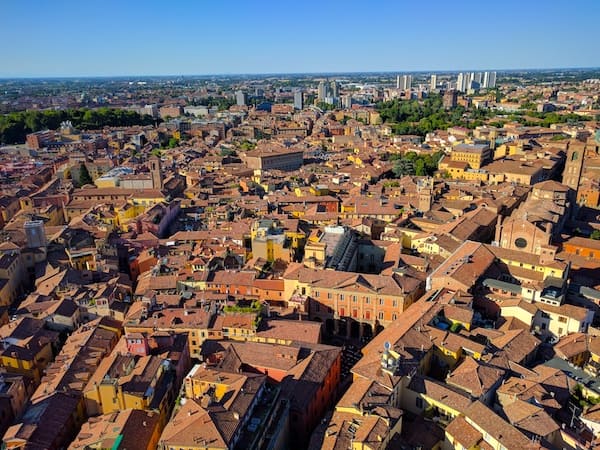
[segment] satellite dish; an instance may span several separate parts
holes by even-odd
[[[389,341],[385,341],[384,346],[385,350],[390,350],[391,346],[390,342]]]

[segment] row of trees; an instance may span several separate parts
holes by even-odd
[[[134,111],[102,107],[95,109],[78,109],[56,110],[34,111],[34,110],[14,112],[0,116],[0,142],[4,144],[24,143],[26,134],[46,129],[57,129],[63,121],[71,121],[76,128],[85,129],[99,129],[106,126],[121,126],[150,125],[154,123],[154,119],[148,115],[141,115]]]
[[[197,106],[204,106],[211,107],[216,106],[219,111],[228,110],[232,106],[236,104],[236,100],[234,98],[230,98],[222,96],[208,96],[192,101],[192,105]]]
[[[411,134],[423,136],[428,133],[440,129],[445,129],[452,126],[462,126],[473,128],[484,124],[485,119],[491,116],[492,112],[481,109],[476,109],[468,112],[464,107],[460,106],[451,110],[444,110],[442,97],[438,95],[432,95],[423,101],[413,100],[401,100],[397,99],[387,102],[380,102],[376,106],[381,115],[382,120],[390,125],[396,134]]]
[[[515,120],[527,126],[539,126],[548,127],[553,124],[564,123],[573,123],[592,120],[590,119],[592,118],[572,113],[565,114],[561,114],[554,112],[546,112],[528,111],[523,115],[516,115]],[[539,120],[532,120],[529,118],[537,119]]]

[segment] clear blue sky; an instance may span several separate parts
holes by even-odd
[[[426,1],[404,0],[375,1],[307,0],[230,0],[0,0],[0,77],[126,75],[388,71],[586,67],[600,67],[600,0],[482,0]]]

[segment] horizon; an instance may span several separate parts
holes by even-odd
[[[600,71],[600,66],[580,67],[551,67],[529,68],[493,69],[475,69],[469,68],[463,69],[429,70],[368,71],[292,72],[223,73],[155,74],[125,74],[103,75],[58,75],[46,76],[42,75],[36,76],[0,76],[0,80],[61,80],[94,79],[158,78],[195,77],[199,78],[218,77],[246,77],[255,76],[260,77],[283,76],[320,76],[343,75],[385,75],[408,74],[455,74],[469,72],[495,72],[500,74],[545,72],[572,71],[576,72],[589,71]]]
[[[600,66],[600,50],[596,44],[595,20],[600,14],[600,4],[594,0],[558,0],[542,7],[517,0],[506,0],[500,7],[470,0],[450,8],[446,2],[433,0],[425,5],[376,2],[367,7],[356,0],[321,2],[310,0],[297,4],[265,0],[257,4],[235,0],[226,3],[182,1],[168,6],[157,0],[119,2],[107,0],[99,4],[67,0],[56,3],[36,0],[4,0],[0,5],[0,13],[7,19],[0,30],[0,39],[11,44],[0,47],[0,78],[70,78],[74,77],[239,75],[248,74],[397,73],[494,70],[503,71],[529,67],[543,69]]]

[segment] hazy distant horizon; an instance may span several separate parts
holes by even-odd
[[[172,78],[183,77],[196,78],[223,77],[272,77],[291,76],[295,77],[310,76],[355,75],[385,75],[408,74],[455,74],[463,72],[479,72],[494,71],[498,73],[522,73],[571,71],[575,72],[594,71],[600,71],[600,66],[590,66],[588,67],[553,67],[535,68],[489,69],[475,69],[471,68],[459,69],[437,70],[385,70],[379,71],[375,70],[363,71],[341,71],[319,72],[296,72],[232,73],[218,73],[160,74],[125,74],[103,75],[52,75],[46,76],[42,75],[36,76],[0,76],[0,80],[59,80],[63,79],[67,80],[84,79],[117,79]]]

